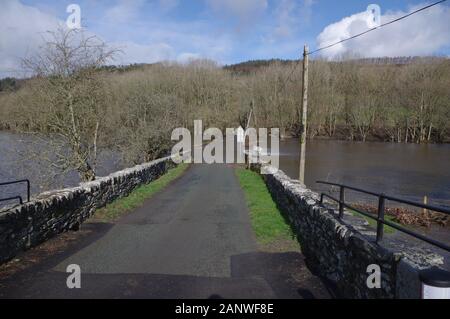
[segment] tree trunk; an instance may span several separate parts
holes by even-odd
[[[428,132],[427,141],[430,142],[431,140],[432,128],[432,124],[431,122],[429,128]]]
[[[92,168],[89,164],[90,163],[85,163],[79,170],[79,174],[82,181],[85,182],[94,181],[96,177],[95,174],[94,170]]]

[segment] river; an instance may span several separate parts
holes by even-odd
[[[322,140],[308,141],[306,153],[305,184],[310,188],[317,191],[329,189],[329,187],[316,184],[316,180],[324,180],[341,183],[410,200],[422,202],[425,195],[428,197],[429,203],[450,207],[450,144],[441,145],[433,144],[425,145],[367,142],[357,142]],[[280,143],[280,167],[289,177],[298,178],[299,166],[299,141],[295,139],[286,139]],[[368,198],[365,196],[356,194],[348,192],[349,199]]]
[[[428,145],[339,141],[323,140],[308,141],[306,152],[305,185],[314,190],[328,192],[331,187],[317,184],[316,180],[324,180],[341,183],[418,202],[423,202],[424,196],[428,196],[428,203],[443,207],[450,208],[450,144],[441,145],[433,144]],[[287,139],[280,142],[280,167],[289,177],[298,178],[299,172],[299,139]],[[428,228],[420,227],[411,227],[416,231],[436,240],[446,243],[450,243],[450,233],[449,228],[435,225]],[[371,204],[376,208],[378,204],[376,197],[349,191],[346,191],[346,200],[353,202],[362,202]],[[445,255],[445,265],[450,271],[450,257],[447,252],[416,241],[416,243]],[[412,238],[397,231],[394,235],[397,241],[410,244]],[[414,209],[405,205],[387,201],[386,205]],[[333,196],[338,197],[338,189],[334,188]]]
[[[76,171],[70,171],[57,175],[50,169],[50,163],[41,156],[34,156],[38,153],[47,153],[46,156],[52,156],[52,152],[48,152],[48,146],[38,138],[27,135],[15,134],[7,132],[0,132],[0,183],[23,179],[29,179],[31,184],[31,190],[32,196],[48,190],[76,186],[81,181]],[[97,175],[104,176],[116,171],[124,168],[118,156],[109,151],[102,151],[99,155],[98,160]],[[19,195],[26,199],[26,184],[16,184],[18,185],[0,186],[0,199]],[[10,201],[8,202],[0,202],[0,207],[14,203],[18,201]],[[35,150],[29,153],[28,149]]]
[[[450,208],[450,145],[427,145],[339,141],[323,140],[308,141],[307,147],[305,184],[315,191],[328,191],[329,187],[317,184],[316,180],[325,180],[342,183],[372,191],[421,202],[426,195],[429,203]],[[59,176],[51,176],[48,169],[49,163],[29,156],[28,147],[45,149],[45,146],[35,142],[33,137],[5,132],[0,132],[0,182],[28,178],[31,182],[31,193],[35,195],[47,190],[75,186],[80,182],[78,174],[72,171]],[[287,139],[280,142],[280,167],[289,177],[298,178],[299,166],[299,141],[295,139]],[[103,176],[124,168],[117,154],[103,150],[99,156],[98,176]],[[421,232],[434,238],[446,242],[450,241],[450,233],[447,227],[434,226],[428,229],[420,229]],[[26,185],[0,187],[0,198],[20,195],[26,199]],[[346,199],[355,202],[362,202],[377,205],[375,197],[347,191]],[[1,207],[15,202],[0,202]]]
[[[327,140],[308,141],[306,159],[306,171],[305,182],[308,187],[317,191],[325,190],[330,188],[316,184],[316,180],[325,180],[342,183],[415,201],[423,201],[424,196],[428,197],[430,203],[450,207],[450,144],[438,145],[434,144],[426,145],[385,143],[335,141]],[[0,182],[26,178],[31,180],[33,195],[45,190],[76,185],[80,182],[77,172],[72,171],[60,176],[54,176],[49,180],[42,176],[48,174],[48,163],[24,156],[26,149],[31,144],[26,142],[33,139],[29,136],[0,132]],[[298,162],[299,144],[298,139],[287,139],[280,142],[280,168],[288,175],[293,178],[298,178],[299,166]],[[109,152],[101,152],[97,174],[103,176],[123,168],[118,156]],[[24,187],[0,187],[0,198],[13,194]],[[348,199],[371,199],[364,196],[348,192]]]
[[[429,203],[450,207],[450,145],[429,145],[378,143],[365,142],[367,143],[323,140],[308,141],[307,150],[306,173],[306,185],[314,190],[319,191],[328,189],[315,183],[318,179],[339,182],[416,201],[422,201],[424,196],[429,197]],[[54,176],[49,180],[44,178],[48,173],[46,169],[47,163],[30,158],[25,158],[22,154],[30,137],[22,135],[0,132],[0,182],[24,178],[30,178],[32,186],[32,193],[37,194],[44,190],[77,185],[80,181],[77,173],[72,171],[62,176]],[[299,143],[297,139],[287,139],[280,142],[280,167],[288,176],[298,178],[298,161]],[[120,169],[124,168],[117,156],[109,152],[104,152],[100,155],[98,175],[103,176]],[[0,198],[19,192],[23,195],[23,186],[16,187],[0,187]],[[348,198],[362,199],[366,200],[365,196],[349,193]]]

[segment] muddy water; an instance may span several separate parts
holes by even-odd
[[[424,196],[428,197],[430,203],[450,207],[450,145],[424,145],[380,143],[364,143],[337,141],[317,140],[308,142],[307,148],[305,184],[315,190],[323,190],[328,188],[316,184],[316,180],[326,180],[334,182],[339,182],[369,190],[416,201],[423,201]],[[295,139],[288,139],[280,143],[280,168],[293,178],[298,178],[299,166],[298,162],[299,142]],[[355,198],[364,197],[350,192],[347,196]]]
[[[26,135],[13,134],[5,132],[0,132],[0,183],[5,182],[22,179],[29,179],[31,183],[31,192],[33,196],[47,190],[69,187],[76,185],[81,181],[76,171],[69,171],[61,175],[54,175],[47,160],[35,157],[34,154],[41,153],[47,156],[52,156],[52,152],[48,150],[48,146],[43,142],[38,141],[36,138]],[[99,154],[97,173],[100,177],[124,168],[117,156],[111,152],[105,151]],[[24,183],[19,185],[0,186],[0,198],[5,198],[19,195],[26,199],[26,187]],[[16,200],[11,202],[0,202],[0,207],[17,202]],[[34,151],[32,152],[26,151],[31,147]]]
[[[307,149],[305,182],[308,187],[317,191],[330,192],[330,187],[317,184],[316,180],[324,180],[346,184],[378,193],[382,193],[422,203],[426,195],[430,204],[450,208],[450,145],[425,145],[378,143],[364,143],[337,141],[317,140],[308,142]],[[299,142],[295,139],[288,139],[280,143],[280,168],[293,178],[298,178],[299,166],[298,154],[299,150]],[[434,225],[428,228],[413,227],[416,231],[442,242],[450,243],[450,228]],[[377,201],[375,197],[349,191],[346,191],[346,201],[370,203],[377,208]],[[417,210],[409,206],[388,201],[387,205]],[[334,196],[338,198],[338,188],[331,191]],[[407,236],[396,232],[396,236]]]
[[[429,203],[450,208],[450,145],[424,145],[380,143],[364,143],[337,141],[316,140],[309,141],[307,147],[306,180],[307,186],[316,191],[324,191],[330,188],[314,183],[318,180],[324,180],[340,182],[376,192],[380,192],[414,201],[423,201],[424,196],[428,197]],[[24,156],[31,137],[22,135],[0,132],[0,182],[27,178],[31,180],[32,194],[37,194],[46,190],[77,185],[80,181],[77,173],[72,171],[60,176],[53,176],[48,179],[48,163]],[[298,178],[299,165],[298,161],[299,143],[297,139],[287,139],[280,142],[280,168],[293,178]],[[123,168],[116,154],[109,152],[103,152],[100,157],[98,175],[103,176]],[[23,185],[8,187],[0,187],[0,198],[19,195],[25,197],[27,188]],[[376,198],[347,191],[346,196],[348,200],[376,204]],[[448,229],[438,229],[431,231],[440,238],[445,237],[449,234]],[[35,147],[41,145],[34,143]]]
[[[309,141],[307,146],[306,179],[307,186],[317,191],[329,189],[314,183],[318,180],[336,181],[370,190],[417,201],[423,201],[424,196],[428,197],[430,203],[450,207],[450,145],[428,145],[377,143],[363,143],[336,141],[316,140]],[[80,181],[76,172],[69,172],[63,176],[53,176],[49,182],[42,176],[48,173],[47,167],[48,163],[31,158],[25,158],[25,148],[30,145],[26,143],[31,137],[3,132],[0,132],[0,181],[6,181],[23,178],[29,178],[32,182],[33,193],[37,193],[44,189],[76,185]],[[280,168],[293,178],[297,178],[299,169],[298,158],[299,144],[297,139],[287,139],[280,142]],[[123,168],[117,156],[109,152],[103,152],[100,157],[100,164],[98,170],[98,175],[102,176],[119,169]],[[366,198],[360,195],[349,193],[347,198]],[[5,195],[6,189],[0,190],[0,197]]]

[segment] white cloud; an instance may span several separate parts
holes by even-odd
[[[159,61],[179,59],[179,56],[171,43],[179,44],[185,41],[186,45],[194,43],[204,46],[197,49],[205,51],[216,48],[216,53],[220,55],[221,40],[195,36],[190,34],[188,30],[178,31],[178,26],[172,26],[168,29],[164,28],[157,29],[153,28],[120,27],[119,21],[121,22],[136,16],[144,2],[139,0],[120,1],[105,13],[107,19],[102,26],[104,28],[102,34],[119,35],[116,40],[108,43],[113,47],[122,49],[123,54],[118,55],[114,63],[120,64],[141,63],[153,63]],[[43,37],[47,31],[56,30],[58,26],[64,26],[65,22],[35,7],[23,5],[19,0],[2,0],[0,15],[0,63],[0,79],[8,76],[19,77],[27,76],[21,67],[21,58],[34,54],[43,43]],[[129,37],[131,31],[134,35],[141,34],[142,41],[137,42],[135,40],[125,41],[120,40]]]
[[[330,58],[335,58],[346,53],[350,53],[365,57],[430,55],[447,46],[450,45],[450,8],[447,6],[439,5],[395,23],[374,31],[355,39],[343,43],[326,50],[322,51],[323,56]],[[359,33],[368,30],[367,20],[369,16],[367,12],[361,12],[345,18],[338,22],[327,26],[317,38],[317,43],[318,47],[322,47]],[[381,16],[381,23],[385,23],[400,17],[407,13],[399,11],[397,12],[388,12]],[[408,13],[416,10],[424,5],[420,5],[409,8]]]
[[[20,59],[36,51],[42,43],[42,38],[45,32],[50,30],[54,30],[63,23],[55,17],[45,13],[36,8],[24,5],[17,0],[3,0],[1,5],[0,16],[0,78],[8,76],[15,76],[17,77],[22,75],[22,71],[20,67]]]

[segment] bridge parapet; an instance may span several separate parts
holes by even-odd
[[[95,210],[102,207],[118,198],[126,196],[132,192],[138,186],[149,183],[165,173],[169,168],[175,165],[171,157],[164,158],[123,170],[87,183],[82,183],[76,187],[42,193],[29,202],[0,210],[0,264],[11,259],[21,251],[26,250],[43,242],[60,233],[70,230],[75,230],[85,221],[94,214]]]
[[[443,265],[444,257],[422,247],[411,245],[407,247],[398,245],[387,238],[378,244],[375,242],[376,234],[368,225],[366,220],[346,213],[345,219],[339,219],[337,212],[320,204],[320,195],[308,189],[301,183],[288,177],[284,172],[277,170],[272,174],[262,175],[273,198],[285,216],[290,222],[297,236],[308,267],[319,275],[331,282],[340,296],[348,298],[420,298],[421,287],[418,273],[421,269]],[[378,265],[381,270],[381,288],[368,288],[367,281],[369,274],[366,269],[370,265]]]

